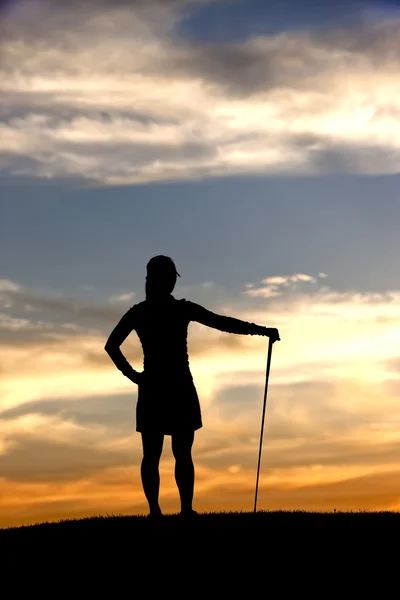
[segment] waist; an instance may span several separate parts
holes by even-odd
[[[188,356],[177,357],[175,356],[167,357],[169,356],[159,356],[145,356],[143,362],[144,366],[144,370],[161,371],[169,371],[167,370],[182,371],[189,370],[189,363]]]

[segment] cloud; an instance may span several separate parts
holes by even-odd
[[[281,486],[275,481],[260,484],[258,496],[258,510],[297,510],[332,511],[336,509],[340,511],[377,510],[398,510],[399,484],[399,470],[386,472],[369,474],[361,476],[351,476],[344,480],[326,482],[315,485],[305,485],[297,487],[287,487]],[[229,485],[232,510],[244,510],[251,511],[254,500],[254,488],[249,481],[245,484],[240,478],[241,472],[235,475],[230,473],[220,485],[215,479],[215,485],[208,489],[208,498],[203,505],[216,507],[215,510],[225,510],[225,498],[224,494],[225,486]]]
[[[295,466],[307,467],[317,462],[324,465],[335,464],[369,464],[382,461],[382,453],[386,462],[397,461],[398,432],[399,420],[393,415],[394,403],[386,394],[380,395],[379,385],[368,391],[367,384],[338,380],[331,382],[316,379],[306,382],[276,385],[273,381],[269,386],[265,435],[267,442],[266,459],[271,468]],[[233,453],[237,454],[239,447],[242,455],[254,453],[254,443],[259,434],[264,385],[247,385],[222,386],[215,393],[208,410],[213,426],[228,443],[223,451],[225,466],[235,461]],[[385,413],[382,413],[382,400],[385,406]],[[350,403],[345,399],[351,397]]]
[[[242,291],[242,294],[253,297],[270,298],[286,294],[290,290],[298,290],[298,282],[316,283],[316,278],[306,274],[299,273],[288,276],[278,276],[268,277],[262,280],[258,283],[250,283],[245,285],[245,290]]]
[[[75,481],[114,465],[119,465],[123,464],[130,465],[133,457],[125,453],[111,453],[95,449],[87,444],[73,446],[61,443],[27,439],[22,441],[5,454],[0,456],[0,469],[3,477],[10,481],[29,482]]]
[[[291,85],[296,92],[311,91],[310,82],[315,83],[316,99],[322,90],[327,73],[332,72],[336,82],[340,82],[340,74],[335,75],[336,68],[341,68],[348,74],[356,75],[358,70],[366,71],[381,66],[385,69],[386,76],[398,68],[400,56],[396,42],[399,25],[398,17],[368,21],[351,29],[343,28],[325,29],[321,32],[304,29],[300,32],[284,31],[276,35],[266,36],[254,36],[240,43],[193,43],[175,64],[187,73],[200,72],[203,77],[212,81],[228,90],[230,95],[238,97],[248,96]]]
[[[266,278],[261,282],[268,284],[286,284],[288,280],[288,277],[276,276],[274,277],[270,277]]]
[[[317,32],[283,32],[279,35],[252,37],[240,43],[202,43],[180,39],[174,28],[195,2],[151,2],[85,3],[38,2],[35,11],[25,8],[7,13],[7,34],[1,42],[2,60],[0,67],[3,93],[0,152],[4,173],[20,177],[63,178],[104,185],[222,176],[231,174],[318,173],[397,173],[400,146],[397,142],[400,55],[396,49],[400,19],[369,20],[356,28]]]
[[[7,280],[3,279],[1,280],[0,281],[0,292],[12,292],[17,291],[22,288],[21,287],[20,285],[10,280]]]
[[[57,318],[72,319],[76,325],[90,323],[111,323],[122,316],[121,309],[107,306],[96,306],[96,304],[87,302],[76,298],[61,297],[60,295],[53,295],[33,292],[23,286],[10,281],[7,285],[0,289],[0,302],[7,304],[8,308],[19,314],[26,314],[28,306],[28,312],[46,315],[52,315]],[[12,323],[12,317],[8,317],[9,325],[10,328],[18,326]]]
[[[131,302],[135,296],[137,294],[134,292],[130,292],[128,293],[123,293],[119,295],[113,296],[109,298],[109,302],[114,303],[118,303],[123,302],[121,303],[127,302]]]
[[[100,396],[78,397],[71,399],[55,399],[41,400],[20,404],[11,409],[0,411],[0,418],[4,420],[9,421],[28,415],[38,415],[42,417],[55,417],[76,425],[86,427],[99,426],[107,428],[107,436],[123,436],[135,430],[134,424],[136,405],[136,399],[134,394],[114,394],[111,401],[107,395]]]

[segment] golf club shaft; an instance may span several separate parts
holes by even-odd
[[[272,352],[272,348],[273,342],[271,338],[269,338],[268,357],[267,361],[266,374],[266,378],[264,396],[261,427],[260,440],[259,451],[257,472],[256,485],[254,505],[254,513],[256,513],[257,507],[257,502],[258,488],[261,459],[262,446],[264,427],[265,416],[268,385],[269,376],[271,360]]]

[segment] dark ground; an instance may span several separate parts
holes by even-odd
[[[212,581],[222,581],[235,590],[235,579],[243,577],[263,583],[265,576],[286,587],[293,584],[294,570],[305,563],[308,576],[315,582],[317,563],[321,562],[329,571],[329,586],[343,576],[350,564],[353,574],[358,562],[362,563],[363,583],[370,574],[364,557],[374,558],[374,573],[377,574],[377,562],[386,554],[397,561],[400,529],[400,512],[354,512],[318,513],[295,511],[260,512],[256,514],[242,512],[201,514],[192,521],[184,521],[177,515],[166,515],[160,524],[151,524],[145,516],[103,516],[18,527],[0,529],[0,568],[7,575],[18,572],[23,579],[27,566],[36,572],[62,572],[62,582],[68,572],[74,577],[79,569],[84,569],[84,577],[93,576],[93,583],[99,584],[102,578],[118,572],[118,581],[129,581],[132,590],[146,573],[146,586],[159,586],[174,593],[183,586],[182,577],[193,579],[193,590],[214,573]],[[169,584],[160,575],[164,570]],[[388,573],[395,572],[388,566]]]

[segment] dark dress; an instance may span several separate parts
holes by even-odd
[[[141,342],[144,356],[143,373],[138,386],[138,397],[136,413],[136,428],[137,432],[150,431],[170,435],[175,432],[186,430],[196,430],[202,427],[202,420],[199,399],[190,369],[187,347],[188,324],[192,321],[226,332],[241,334],[258,335],[263,328],[252,323],[214,313],[197,304],[185,299],[177,300],[170,294],[165,301],[159,302],[144,301],[132,306],[124,316],[123,321],[128,329],[126,335],[135,330]]]

